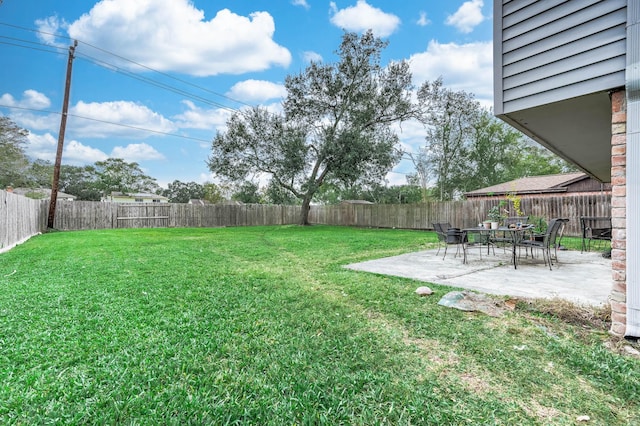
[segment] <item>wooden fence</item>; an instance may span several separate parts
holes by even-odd
[[[416,229],[432,229],[432,222],[447,221],[460,228],[475,226],[487,218],[488,209],[498,204],[499,200],[472,200],[445,202],[435,202],[412,205],[343,204],[327,206],[313,206],[310,213],[310,223],[351,226]],[[596,195],[580,195],[549,197],[521,197],[521,209],[526,215],[537,216],[547,219],[558,217],[570,219],[564,235],[581,236],[580,216],[611,216],[611,196],[607,194]]]
[[[258,204],[236,205],[199,205],[164,203],[146,203],[142,204],[126,203],[111,203],[80,201],[58,201],[54,227],[60,230],[76,230],[130,228],[185,227],[215,227],[238,226],[277,225],[293,224],[297,223],[300,211],[298,206],[264,205]]]
[[[61,230],[80,230],[126,228],[247,226],[297,224],[299,219],[300,206],[246,205],[232,205],[146,204],[126,204],[59,200],[57,206],[54,228]],[[346,226],[415,229],[432,229],[432,222],[447,221],[459,227],[473,227],[486,218],[489,208],[497,204],[498,200],[465,200],[467,201],[438,202],[410,205],[347,204],[311,207],[309,219],[311,223]],[[611,196],[604,194],[549,197],[521,197],[521,209],[528,215],[546,218],[561,217],[570,219],[565,234],[575,236],[581,235],[579,216],[600,216],[609,217],[611,213]],[[0,251],[9,248],[31,236],[46,230],[48,201],[33,200],[0,190]]]
[[[48,202],[44,200],[35,200],[19,195],[0,190],[0,252],[5,251],[33,236],[46,230],[47,226]]]

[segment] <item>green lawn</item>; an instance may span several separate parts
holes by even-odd
[[[36,237],[0,256],[0,424],[329,424],[505,424],[575,424],[577,416],[588,415],[596,425],[624,425],[639,421],[640,361],[605,348],[606,330],[584,328],[521,307],[499,318],[441,307],[436,303],[449,288],[433,285],[436,295],[421,299],[413,293],[420,282],[346,270],[344,264],[428,248],[436,241],[435,233],[414,231],[290,226],[241,228],[122,230],[52,233]]]

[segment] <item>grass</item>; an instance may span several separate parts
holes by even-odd
[[[349,263],[429,248],[437,240],[432,232],[287,226],[244,228],[121,230],[55,233],[38,236],[0,256],[0,424],[365,424],[574,424],[579,415],[588,415],[594,425],[626,425],[637,421],[640,408],[640,360],[606,349],[606,329],[565,322],[549,310],[526,305],[497,318],[440,307],[437,297],[452,289],[432,284],[437,295],[421,299],[414,294],[418,281],[352,271],[341,267]]]

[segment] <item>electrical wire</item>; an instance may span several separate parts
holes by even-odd
[[[239,104],[245,106],[251,107],[255,106],[214,91],[164,72],[158,70],[115,53],[86,42],[78,40],[80,44],[87,46],[114,57],[126,62],[130,63],[138,67],[143,68],[168,78],[203,91]],[[22,30],[69,40],[75,40],[70,37],[59,34],[43,31],[2,22],[0,22],[0,25],[14,28]],[[86,57],[96,60],[108,65],[113,68],[120,68],[115,65],[97,59],[85,54]],[[32,43],[47,46],[46,44],[33,42],[26,40],[19,40],[26,43]],[[213,101],[208,101],[213,104],[217,104]],[[168,84],[163,86],[171,87]],[[224,108],[231,109],[229,106]],[[75,53],[79,55],[80,51]],[[57,47],[57,49],[62,49]],[[175,90],[180,90],[175,88]],[[237,109],[232,110],[237,111]]]
[[[210,143],[210,140],[182,135],[174,133],[166,132],[130,125],[112,122],[95,118],[83,116],[71,113],[67,113],[67,116],[91,121],[100,122],[106,124],[138,130],[169,136],[202,142]],[[0,104],[0,107],[4,108],[24,110],[42,113],[61,115],[61,112],[31,108]]]

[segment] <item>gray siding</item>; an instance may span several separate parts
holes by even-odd
[[[495,89],[495,109],[497,114],[508,113],[618,87],[625,85],[625,73],[627,0],[546,0],[542,1],[522,0],[494,0],[494,35],[496,68]]]

